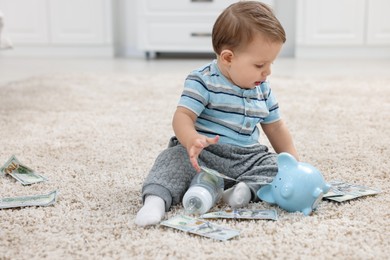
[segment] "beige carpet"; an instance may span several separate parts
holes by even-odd
[[[181,90],[184,75],[165,74],[132,76],[112,75],[69,74],[37,77],[0,86],[0,159],[3,164],[13,153],[24,163],[49,178],[48,182],[24,187],[10,178],[0,178],[0,197],[45,193],[57,188],[60,192],[57,203],[53,206],[0,210],[0,259],[225,259],[390,259],[390,197],[389,193],[390,153],[390,78],[359,81],[349,78],[308,79],[273,78],[271,82],[280,102],[283,114],[294,136],[302,160],[311,163],[321,170],[327,180],[338,179],[379,188],[384,192],[376,196],[362,198],[341,204],[323,201],[314,215],[306,217],[299,213],[289,213],[265,203],[250,204],[250,208],[276,208],[279,215],[279,221],[233,221],[219,220],[214,222],[241,230],[240,237],[224,243],[157,226],[145,229],[135,226],[134,217],[141,205],[140,194],[142,182],[157,155],[166,145],[171,134],[171,118]],[[184,212],[180,204],[166,215],[170,217]]]

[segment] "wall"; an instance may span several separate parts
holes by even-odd
[[[274,8],[276,15],[282,24],[286,32],[287,40],[283,47],[282,52],[281,50],[280,56],[285,57],[294,57],[295,53],[296,31],[296,0],[275,0],[275,4]]]
[[[137,31],[136,29],[137,23],[135,1],[123,0],[113,0],[113,28],[115,51],[115,56],[134,57],[142,57],[143,53],[137,50],[136,41],[136,35]]]

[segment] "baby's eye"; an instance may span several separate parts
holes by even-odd
[[[256,64],[255,67],[258,68],[263,68],[264,66],[264,64]]]

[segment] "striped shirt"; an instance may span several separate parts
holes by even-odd
[[[198,116],[195,125],[195,129],[201,134],[211,137],[218,135],[220,136],[220,143],[226,143],[246,147],[252,146],[258,144],[260,132],[257,126],[260,123],[271,123],[280,120],[278,103],[272,92],[268,82],[264,82],[252,89],[243,89],[235,85],[225,78],[218,68],[216,60],[201,68],[190,73],[185,82],[184,89],[180,98],[178,106],[184,107],[192,111]]]

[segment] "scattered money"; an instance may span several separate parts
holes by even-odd
[[[234,219],[258,220],[277,220],[278,216],[276,210],[261,210],[241,209],[236,209],[232,210],[227,210],[207,213],[200,216],[200,218],[211,219],[217,218]]]
[[[10,159],[0,168],[0,172],[5,175],[8,174],[24,185],[28,185],[40,182],[47,181],[47,179],[30,168],[24,165],[17,159],[15,155],[12,155]]]
[[[57,190],[55,190],[51,192],[50,193],[41,195],[25,196],[16,197],[0,198],[0,209],[16,208],[20,207],[35,206],[47,206],[51,205],[55,203],[57,198]]]
[[[251,185],[249,184],[256,185],[264,185],[268,184],[273,181],[273,178],[275,177],[265,176],[252,176],[246,179],[242,178],[239,180],[229,177],[224,174],[212,169],[208,168],[204,166],[201,166],[201,169],[205,172],[209,174],[229,180],[237,182],[244,181],[246,184]]]
[[[161,225],[177,229],[186,232],[218,240],[225,241],[230,239],[239,235],[240,232],[237,230],[217,225],[204,220],[202,220],[182,215],[178,215],[168,220],[161,222]]]
[[[266,185],[272,182],[274,178],[275,177],[267,176],[247,176],[249,177],[244,177],[240,178],[240,181],[242,181],[249,185]]]
[[[325,194],[323,198],[326,199],[341,202],[347,201],[353,199],[364,196],[373,195],[380,193],[380,190],[371,188],[365,186],[352,184],[351,183],[347,183],[343,181],[330,181],[331,186],[332,186],[330,190]]]
[[[223,178],[228,180],[237,181],[236,179],[229,177],[212,169],[202,166],[200,168],[205,172],[212,175]]]

